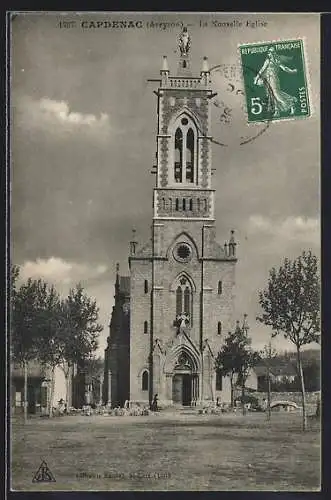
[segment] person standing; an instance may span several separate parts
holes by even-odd
[[[153,399],[152,406],[152,411],[158,411],[158,394],[155,394]]]

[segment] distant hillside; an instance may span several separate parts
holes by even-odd
[[[271,360],[269,365],[271,372],[274,376],[291,377],[295,376],[295,380],[278,380],[277,382],[273,381],[273,390],[277,391],[282,390],[286,391],[287,390],[292,391],[301,389],[297,374],[297,363],[296,352],[288,351],[284,352],[278,353],[276,357]],[[320,349],[308,349],[302,352],[302,361],[305,383],[305,387],[307,391],[315,391],[320,389]],[[258,376],[264,377],[266,373],[266,364],[264,360],[260,360],[262,361],[256,366],[255,371]],[[260,381],[263,385],[266,382]]]
[[[321,357],[320,349],[308,349],[302,351],[301,354],[303,365],[304,366],[308,364],[314,363],[319,364],[320,362],[320,355]],[[284,351],[283,353],[279,353],[279,356],[276,357],[280,359],[280,360],[289,361],[293,363],[296,363],[296,352],[288,351]]]

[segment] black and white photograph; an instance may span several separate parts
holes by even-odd
[[[8,120],[10,137],[9,186],[10,199],[9,314],[7,334],[10,440],[9,486],[12,491],[249,491],[317,492],[321,490],[321,375],[320,96],[320,15],[316,13],[64,12],[11,12],[8,19],[10,69]]]

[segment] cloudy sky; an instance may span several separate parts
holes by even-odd
[[[236,296],[236,312],[238,319],[247,311],[254,345],[259,348],[269,340],[270,331],[255,321],[258,310],[257,291],[266,285],[269,268],[279,265],[285,256],[294,257],[309,248],[319,255],[319,16],[314,14],[232,14],[227,15],[149,14],[88,14],[64,16],[38,13],[15,16],[12,26],[12,259],[22,267],[22,278],[41,277],[55,284],[63,295],[79,281],[98,302],[101,322],[105,328],[100,340],[100,355],[106,345],[110,312],[113,304],[115,265],[119,262],[122,275],[128,274],[127,255],[132,226],[136,228],[139,242],[148,240],[152,216],[152,191],[155,179],[150,173],[155,158],[156,106],[155,87],[147,78],[158,78],[163,54],[168,56],[170,69],[175,73],[178,59],[177,42],[181,22],[188,25],[192,39],[192,71],[199,76],[203,56],[208,56],[211,67],[222,64],[238,66],[238,43],[305,38],[306,62],[310,79],[310,94],[314,111],[309,119],[273,123],[253,141],[240,146],[240,138],[255,135],[264,127],[246,124],[240,94],[234,97],[233,86],[241,88],[240,70],[230,77],[218,72],[212,75],[218,99],[232,110],[230,122],[221,124],[213,110],[213,137],[226,146],[213,145],[213,186],[216,190],[216,215],[218,239],[223,244],[232,228],[236,230],[238,253]],[[96,27],[96,21],[111,22],[116,20],[139,21],[136,28]],[[289,348],[290,344],[280,338],[274,343],[277,348]],[[76,22],[71,28],[59,27],[64,20]],[[234,21],[234,27],[215,24]],[[146,25],[152,21],[169,25]]]

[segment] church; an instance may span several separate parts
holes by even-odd
[[[230,384],[228,379],[218,376],[215,370],[215,359],[228,332],[233,329],[235,270],[237,260],[234,232],[229,232],[227,243],[219,244],[216,239],[215,216],[215,191],[212,187],[211,122],[211,100],[214,96],[207,57],[203,58],[200,74],[192,73],[190,57],[190,37],[185,27],[179,38],[180,53],[176,75],[171,75],[166,55],[163,60],[157,87],[157,121],[155,187],[151,194],[153,207],[151,237],[148,242],[139,245],[133,232],[129,255],[129,276],[121,276],[117,267],[115,297],[105,355],[104,402],[122,406],[126,400],[148,405],[156,394],[162,407],[174,405],[183,406],[199,405],[218,399],[230,402]]]

